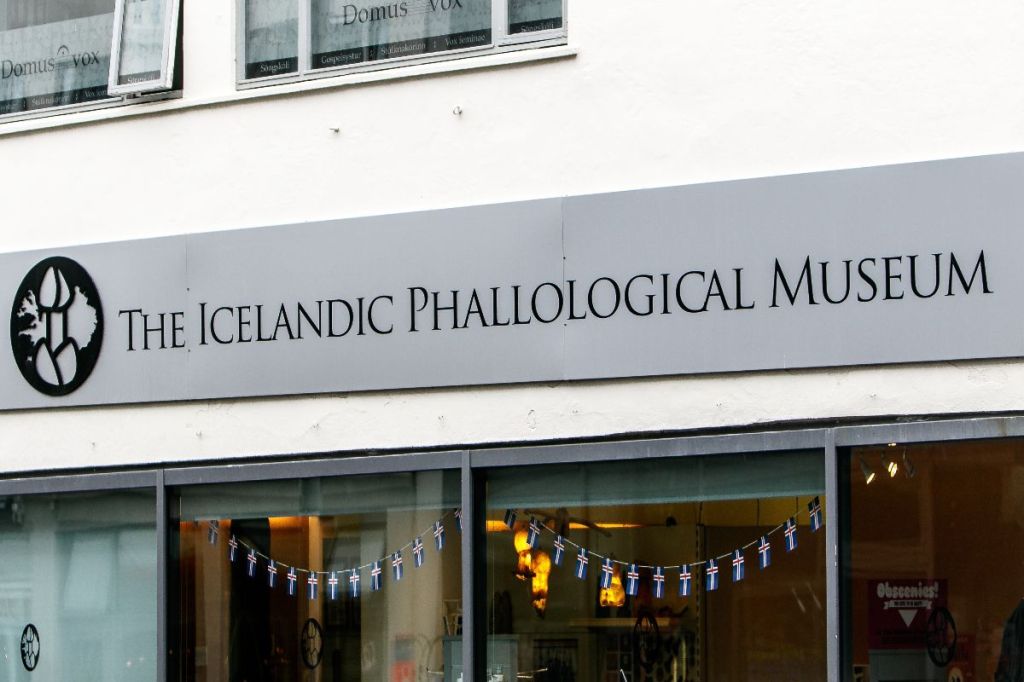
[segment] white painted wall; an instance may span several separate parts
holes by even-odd
[[[969,5],[946,0],[769,3],[731,0],[709,2],[570,0],[570,42],[577,56],[361,84],[341,77],[336,88],[234,101],[234,2],[189,1],[185,10],[185,90],[183,100],[0,126],[0,252],[220,229],[1012,151],[1024,150],[1024,4],[1005,0]],[[319,451],[515,441],[869,415],[1012,411],[1024,408],[1024,363],[984,363],[646,380],[0,414],[0,468],[11,471]]]

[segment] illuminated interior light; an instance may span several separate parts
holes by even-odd
[[[518,580],[525,580],[528,578],[533,578],[535,574],[532,563],[532,549],[528,541],[528,532],[525,524],[516,524],[516,529],[514,535],[514,546],[518,556],[518,561],[514,574]]]
[[[601,588],[599,595],[599,604],[603,607],[622,607],[625,603],[625,592],[622,581],[620,568],[619,564],[613,564],[613,570],[610,587],[606,588]]]
[[[871,484],[876,477],[876,473],[871,469],[862,456],[860,456],[859,459],[860,463],[860,467],[865,479],[865,484]]]

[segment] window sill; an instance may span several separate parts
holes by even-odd
[[[52,116],[0,123],[0,137],[43,130],[184,110],[224,105],[253,100],[313,92],[384,81],[397,80],[553,60],[576,57],[578,50],[569,44],[534,48],[411,65],[397,65],[393,68],[347,74],[239,90],[223,96],[196,99],[182,98],[137,103],[127,102],[74,113],[56,113]]]

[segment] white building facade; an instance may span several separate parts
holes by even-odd
[[[1012,580],[1024,563],[1024,336],[1015,307],[1024,291],[1016,254],[1024,137],[1019,4],[774,5],[447,0],[387,4],[308,1],[30,3],[0,0],[0,201],[0,297],[13,307],[0,376],[0,646],[5,679],[204,680],[970,680],[1021,670],[1024,648],[1011,634],[1019,598]],[[103,311],[77,337],[69,306],[99,296]],[[55,338],[76,340],[74,368],[65,364]],[[517,286],[533,323],[516,327]],[[327,316],[344,308],[351,330],[342,335]],[[364,307],[381,297],[379,319]]]

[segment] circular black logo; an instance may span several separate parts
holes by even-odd
[[[33,671],[37,665],[40,653],[40,641],[38,632],[33,624],[29,623],[24,629],[21,638],[20,652],[23,665],[27,671]]]
[[[52,257],[44,260],[34,266],[21,283],[13,304],[11,319],[11,343],[16,362],[24,378],[37,390],[49,396],[65,396],[79,388],[93,371],[99,356],[103,335],[103,315],[99,294],[89,274],[75,261],[62,257]]]
[[[316,619],[309,618],[304,625],[301,636],[301,652],[304,664],[309,669],[314,669],[320,665],[323,654],[323,632],[321,626]]]

